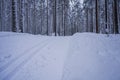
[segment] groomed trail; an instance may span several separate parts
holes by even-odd
[[[49,80],[47,79],[54,80],[61,80],[63,68],[64,66],[64,62],[66,55],[66,54],[68,51],[70,39],[70,37],[62,38],[64,37],[53,37],[35,36],[27,34],[19,34],[9,33],[5,33],[2,35],[1,33],[0,37],[0,41],[5,43],[1,43],[0,49],[1,47],[0,67],[0,80],[41,80],[39,79],[45,80]],[[10,50],[13,52],[8,51],[9,49],[9,47],[13,47],[15,48]],[[6,49],[1,49],[4,47],[5,48],[6,45]],[[6,52],[8,53],[6,54],[2,54]],[[4,44],[7,43],[9,44]]]
[[[0,80],[120,80],[120,35],[108,35],[110,36],[100,34],[86,33],[78,33],[72,36],[64,37],[59,37],[49,36],[51,37],[38,35],[25,34],[6,32],[0,32]]]

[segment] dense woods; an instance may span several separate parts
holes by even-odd
[[[63,36],[72,35],[77,32],[91,32],[107,34],[118,34],[120,31],[120,0],[83,0],[83,3],[80,2],[80,0],[0,0],[0,31],[8,31],[26,33],[36,34],[49,35],[53,35],[58,36],[56,35]]]
[[[97,33],[119,33],[119,29],[120,23],[119,25],[120,21],[120,17],[118,17],[120,13],[120,1],[118,0],[87,0],[84,2],[85,6],[84,6],[86,10],[87,10],[89,11],[84,13],[86,13],[86,21],[89,26],[90,22],[88,22],[92,20],[94,21],[90,23],[92,24],[96,24],[93,26],[94,30],[93,31]],[[86,25],[86,27],[90,28],[90,27]],[[92,15],[90,18],[89,15]],[[89,17],[90,19],[90,20],[88,19]],[[94,4],[91,4],[92,3]]]

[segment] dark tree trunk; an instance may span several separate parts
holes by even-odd
[[[106,30],[108,28],[107,25],[107,0],[105,0],[105,22]]]
[[[15,2],[16,1],[12,0],[12,31],[15,32],[16,32],[16,22],[15,9]]]
[[[64,15],[63,19],[64,17],[64,37],[65,35],[65,0],[64,1],[64,5],[63,3],[64,8],[63,11],[64,9],[64,14],[62,15]]]
[[[24,33],[23,32],[23,17],[22,12],[23,14],[22,7],[23,9],[22,3],[23,5],[22,0],[18,0],[20,1],[19,4],[19,12],[20,10],[19,15],[19,28],[20,32]]]
[[[98,26],[98,0],[96,0],[96,33],[99,33]]]
[[[48,28],[48,23],[49,25],[48,20],[48,15],[49,17],[48,10],[49,10],[48,5],[48,0],[47,1],[47,35],[49,35]]]
[[[2,31],[2,0],[0,0],[0,31]]]
[[[114,0],[114,30],[115,34],[118,34],[119,33],[118,26],[118,15],[117,8],[117,4],[118,0]]]
[[[54,8],[53,13],[54,11],[53,16],[53,30],[55,34],[55,36],[57,36],[56,29],[56,0],[54,0],[54,4],[52,5],[54,5],[53,10]]]

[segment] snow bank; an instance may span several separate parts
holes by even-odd
[[[70,50],[65,63],[64,71],[63,76],[63,80],[120,80],[120,47],[120,35],[109,35],[109,37],[106,36],[108,35],[98,34],[85,33],[79,34],[78,33],[73,36]]]

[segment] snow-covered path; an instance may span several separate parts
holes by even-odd
[[[44,47],[42,49],[40,48],[42,50],[37,51],[36,55],[32,56],[32,58],[24,65],[20,71],[17,71],[17,72],[13,78],[10,80],[40,80],[38,79],[46,80],[50,80],[48,79],[55,80],[61,80],[63,68],[64,66],[64,61],[67,51],[68,51],[69,39],[63,39],[65,38],[59,39],[58,38],[53,40],[49,40],[49,43]]]
[[[38,38],[38,37],[38,35],[35,40],[33,40],[35,37],[31,35],[24,35],[24,36],[19,34],[12,34],[8,35],[3,34],[5,35],[0,35],[0,40],[2,43],[4,39],[4,43],[7,38],[14,38],[14,37],[16,38],[12,40],[16,41],[14,42],[17,43],[18,39],[24,39],[21,43],[16,45],[17,44],[11,44],[9,40],[8,41],[9,46],[15,45],[16,47],[18,46],[22,46],[17,48],[20,52],[18,52],[17,56],[16,53],[15,53],[11,54],[11,52],[9,53],[6,50],[10,50],[6,48],[5,51],[4,50],[4,48],[1,53],[4,52],[7,52],[8,54],[4,55],[4,53],[2,58],[1,56],[0,74],[0,80],[41,80],[39,79],[46,80],[50,80],[48,79],[55,80],[61,80],[63,68],[64,66],[64,61],[68,51],[69,45],[70,37],[65,38],[61,37],[58,38],[52,37],[53,38],[40,36],[39,37],[41,37],[43,38]],[[27,40],[29,40],[31,38],[33,42],[32,43],[28,41],[28,44],[26,44],[26,41]],[[22,47],[27,48],[25,47],[32,46],[29,48],[25,49],[21,49]],[[1,49],[3,48],[4,44],[1,43]],[[9,58],[6,58],[6,55],[8,55],[10,54],[11,55],[7,57]],[[26,39],[25,41],[25,36],[26,37]],[[23,50],[25,51],[20,51]],[[23,42],[24,44],[22,44]],[[15,58],[14,55],[15,54]],[[7,60],[8,59],[10,60]]]
[[[106,35],[98,34],[84,33],[78,34],[80,33],[73,35],[75,36],[67,37],[56,37],[52,36],[50,37],[38,35],[34,36],[35,35],[26,34],[1,32],[0,35],[0,80],[120,80],[120,35],[110,35],[108,38]]]

